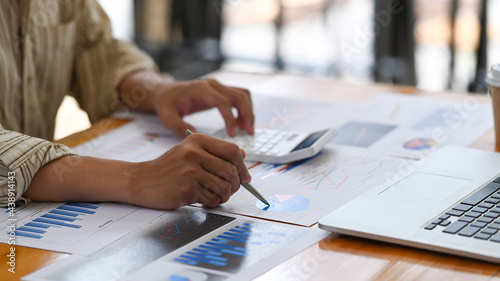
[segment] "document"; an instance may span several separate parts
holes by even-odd
[[[338,150],[329,145],[318,156],[289,164],[248,163],[249,170],[252,176],[252,183],[266,198],[272,205],[268,206],[253,197],[249,192],[242,188],[232,196],[230,200],[216,208],[222,211],[307,226],[313,225],[321,218],[336,209],[368,190],[388,180],[401,175],[413,167],[413,161],[388,157],[367,153],[359,153],[355,150],[347,148]]]
[[[26,206],[17,207],[12,217],[5,215],[0,222],[0,228],[3,234],[10,234],[11,231],[9,227],[14,220],[15,227],[15,243],[18,245],[61,252],[74,254],[89,255],[99,250],[135,229],[140,227],[148,221],[155,218],[161,214],[160,212],[126,204],[104,203],[55,203],[33,202]],[[9,235],[1,235],[0,242],[7,243]]]
[[[132,230],[130,234],[123,236],[99,251],[89,256],[73,255],[27,276],[23,280],[120,280],[248,280],[256,277],[330,234],[317,228],[312,229],[281,224],[234,216],[229,216],[216,212],[208,212],[192,207],[183,207],[176,210],[165,212],[156,211],[159,216]]]
[[[379,154],[416,159],[421,159],[438,148],[446,145],[469,146],[493,127],[493,120],[491,104],[480,103],[473,95],[464,95],[463,99],[455,101],[446,101],[437,99],[402,95],[393,93],[380,95],[365,103],[358,114],[337,127],[337,137],[331,142],[337,149],[341,150],[345,147],[352,147]]]
[[[164,128],[158,117],[146,114],[135,113],[134,115],[128,115],[128,117],[132,116],[136,118],[122,126],[92,140],[72,148],[73,151],[79,155],[133,162],[138,162],[156,159],[181,141],[183,139]]]

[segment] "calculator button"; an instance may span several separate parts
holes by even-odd
[[[274,155],[272,156],[277,155],[279,154],[279,150],[277,149],[275,149],[268,152],[269,155]]]
[[[262,148],[258,150],[257,153],[264,154],[270,149],[267,148]]]
[[[275,138],[273,140],[272,138],[269,142],[269,144],[275,145],[275,144],[279,143],[279,140]]]

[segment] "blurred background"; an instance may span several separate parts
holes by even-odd
[[[493,63],[500,63],[500,17],[494,15],[494,11],[500,11],[500,0],[250,0],[99,0],[110,17],[115,36],[121,39],[134,41],[154,58],[161,70],[169,73],[179,80],[193,79],[217,69],[258,73],[285,72],[358,82],[380,82],[414,86],[426,90],[484,93],[488,90],[483,78]],[[56,139],[71,132],[56,131]]]

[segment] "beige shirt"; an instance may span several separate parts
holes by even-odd
[[[121,105],[117,91],[118,85],[125,76],[138,69],[151,69],[155,67],[153,61],[133,45],[112,38],[109,20],[102,9],[95,0],[72,0],[68,1],[48,0],[1,0],[0,6],[0,206],[5,206],[14,193],[8,194],[8,187],[15,190],[15,198],[19,199],[30,184],[32,178],[39,168],[50,161],[72,153],[67,147],[45,141],[53,138],[57,110],[66,94],[74,96],[93,122],[107,116]]]

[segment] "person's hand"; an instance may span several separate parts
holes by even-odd
[[[229,135],[234,136],[238,127],[250,134],[254,134],[254,117],[251,99],[249,91],[244,89],[225,86],[212,79],[205,79],[186,82],[172,82],[156,72],[141,70],[133,73],[124,78],[118,88],[122,102],[132,109],[150,111],[156,111],[165,127],[183,137],[186,129],[196,132],[195,128],[182,120],[185,115],[212,108],[217,107],[223,118]],[[237,111],[239,117],[235,118],[232,111],[233,106]]]
[[[249,90],[231,87],[227,87],[212,79],[205,79],[186,82],[181,82],[160,84],[158,88],[154,90],[153,105],[163,124],[167,128],[182,136],[187,128],[195,132],[195,128],[182,120],[185,115],[212,108],[217,107],[223,118],[225,123],[227,132],[231,136],[235,136],[237,127],[245,131],[250,134],[254,134],[254,117]],[[232,111],[233,106],[238,112],[238,118],[234,117]]]
[[[251,177],[244,163],[244,153],[237,145],[201,134],[192,134],[179,144],[155,160],[137,164],[138,169],[136,173],[140,175],[136,180],[132,194],[132,203],[151,208],[166,209],[172,209],[192,203],[201,203],[208,207],[214,207],[225,202],[239,189],[240,181],[251,182]]]

